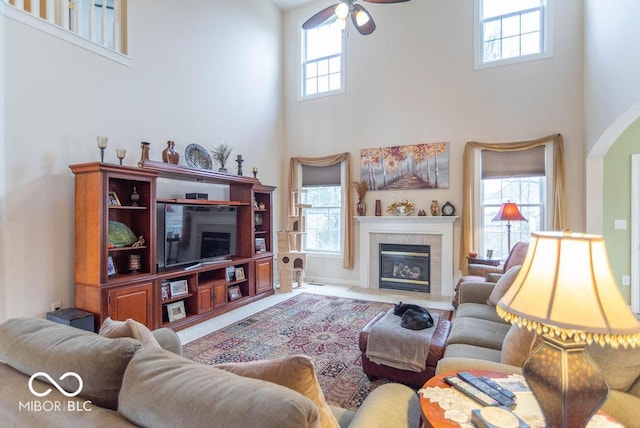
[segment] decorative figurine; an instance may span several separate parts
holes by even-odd
[[[140,200],[140,196],[137,192],[137,189],[134,185],[133,190],[133,191],[130,197],[132,204],[130,205],[135,207],[138,206],[138,201]]]
[[[237,157],[236,161],[238,164],[237,176],[241,176],[243,175],[242,164],[243,162],[242,155],[238,154]]]

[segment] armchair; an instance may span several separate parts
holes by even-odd
[[[454,308],[458,308],[459,298],[459,289],[461,284],[465,282],[490,282],[495,283],[507,271],[514,266],[522,264],[528,249],[528,242],[518,242],[513,247],[504,263],[499,266],[492,266],[476,264],[470,264],[468,268],[468,274],[461,277],[454,290],[454,296],[452,302]]]

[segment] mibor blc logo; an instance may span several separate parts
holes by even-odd
[[[72,412],[84,412],[93,410],[90,408],[91,401],[87,400],[82,402],[81,401],[39,400],[32,400],[25,402],[19,402],[19,411],[40,412],[59,412],[63,411]],[[72,377],[77,380],[78,386],[75,391],[67,391],[54,379],[47,372],[36,372],[30,378],[28,384],[29,391],[36,397],[41,398],[47,397],[52,391],[51,387],[43,391],[35,390],[34,381],[38,378],[44,378],[62,394],[66,397],[71,398],[75,397],[80,394],[83,388],[83,381],[80,375],[74,372],[66,372],[57,380],[61,381],[67,378]]]

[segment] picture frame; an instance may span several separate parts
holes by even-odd
[[[228,289],[229,300],[232,301],[242,298],[242,294],[239,286],[229,286]]]
[[[186,316],[184,301],[182,300],[176,302],[170,303],[166,305],[168,318],[169,322],[172,322],[181,319],[185,318]]]
[[[163,283],[161,286],[161,300],[164,301],[169,299],[170,297],[170,287],[168,283]]]
[[[233,266],[227,266],[225,270],[227,283],[228,282],[234,281],[236,280],[235,267]]]
[[[110,254],[107,259],[107,272],[108,278],[113,278],[117,276],[117,269],[113,258]]]
[[[114,191],[110,191],[108,192],[107,201],[108,205],[112,205],[121,206],[121,204],[116,192]]]
[[[237,281],[244,280],[246,279],[244,269],[243,267],[236,267],[235,270],[235,277]]]
[[[266,252],[266,243],[265,238],[255,238],[255,252],[258,253],[262,253]]]
[[[170,297],[173,298],[185,295],[187,295],[189,291],[187,282],[184,278],[183,280],[169,282],[170,293]]]

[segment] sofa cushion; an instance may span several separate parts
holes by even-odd
[[[451,344],[446,347],[444,355],[444,358],[471,358],[485,361],[500,362],[501,352],[500,350],[466,344]]]
[[[455,319],[466,317],[469,318],[476,318],[483,319],[496,322],[505,323],[498,315],[496,311],[496,306],[488,305],[484,303],[461,303],[455,312]]]
[[[629,391],[634,384],[640,377],[640,347],[625,349],[621,347],[615,350],[608,346],[602,347],[595,343],[586,347],[588,353],[604,374],[607,381],[612,389],[625,392]]]
[[[487,300],[487,304],[497,306],[499,301],[506,293],[511,286],[519,272],[521,267],[520,265],[516,265],[511,268],[502,275],[498,280],[492,292]]]
[[[528,356],[542,341],[542,338],[534,331],[530,331],[525,327],[520,327],[516,324],[513,324],[510,328],[504,340],[502,349],[500,362],[506,364],[521,367]]]
[[[116,338],[129,337],[140,341],[144,347],[153,347],[160,348],[160,344],[156,339],[151,331],[143,324],[130,318],[125,321],[121,321],[113,320],[109,317],[107,317],[100,328],[99,333],[101,336],[109,338]]]
[[[447,341],[447,347],[452,344],[467,344],[499,350],[501,349],[504,338],[510,327],[510,325],[502,323],[474,318],[455,318]]]
[[[248,362],[220,364],[213,366],[241,376],[264,380],[278,384],[297,391],[314,402],[320,411],[320,419],[322,428],[333,427],[339,427],[339,423],[326,402],[318,381],[312,359],[304,355],[294,355],[273,359]]]
[[[261,380],[242,377],[226,371],[194,362],[160,349],[143,348],[134,356],[126,370],[119,399],[118,412],[137,425],[158,427],[238,427],[269,426],[284,428],[311,427],[320,427],[319,410],[311,400],[288,388]]]
[[[102,407],[116,410],[118,403],[118,396],[126,367],[137,350],[141,348],[140,342],[128,338],[108,339],[94,333],[42,319],[26,318],[14,318],[0,325],[0,359],[10,366],[28,376],[38,372],[45,372],[69,393],[78,389],[78,381],[73,375],[60,380],[61,376],[68,372],[78,373],[83,382],[81,396]]]

